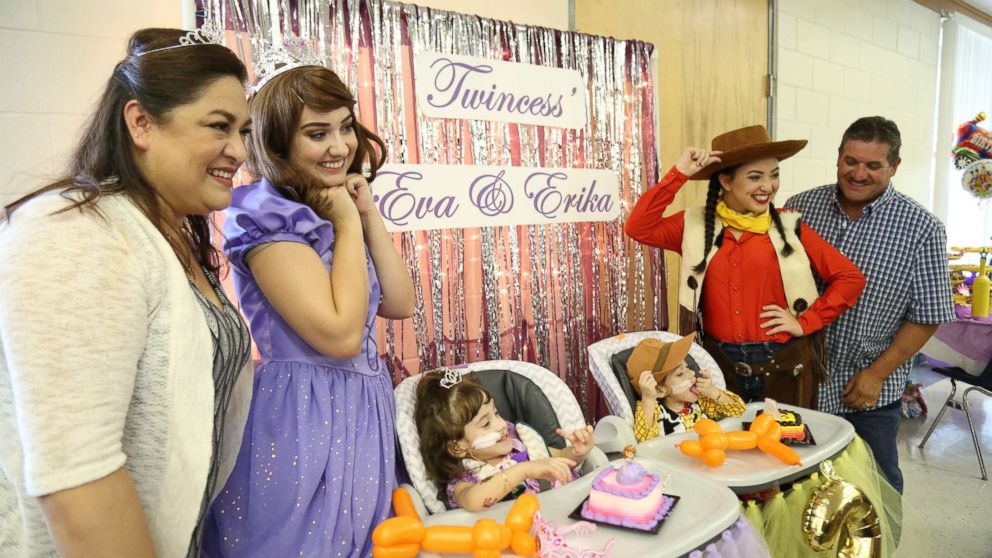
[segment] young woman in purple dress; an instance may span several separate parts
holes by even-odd
[[[400,319],[413,315],[414,295],[410,274],[388,235],[361,172],[364,164],[374,174],[381,166],[385,149],[381,140],[359,124],[353,112],[355,101],[348,89],[333,72],[321,66],[303,66],[283,72],[260,87],[249,101],[254,130],[249,146],[249,169],[262,180],[236,189],[223,231],[237,292],[263,361],[257,369],[252,406],[239,458],[230,479],[212,507],[205,544],[206,556],[270,557],[275,556],[370,556],[372,529],[390,514],[390,497],[395,485],[394,401],[392,380],[375,347],[375,316]]]

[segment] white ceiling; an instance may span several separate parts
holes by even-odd
[[[987,14],[992,15],[992,0],[965,0],[966,3],[971,5],[976,8],[983,11]]]

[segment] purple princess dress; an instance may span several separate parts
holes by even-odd
[[[335,233],[330,222],[318,217],[310,207],[283,197],[270,182],[264,181],[235,189],[224,227],[225,250],[231,262],[236,290],[262,359],[256,370],[252,404],[238,460],[228,481],[212,505],[205,530],[203,557],[360,557],[372,555],[371,530],[390,515],[391,493],[396,486],[394,431],[395,406],[390,375],[377,353],[374,324],[381,289],[370,257],[368,266],[370,297],[361,354],[349,360],[335,359],[317,352],[293,331],[268,302],[245,264],[244,257],[252,248],[271,242],[296,242],[312,246],[330,273]]]

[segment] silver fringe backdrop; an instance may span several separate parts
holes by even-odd
[[[391,163],[502,165],[613,169],[620,175],[624,208],[616,222],[561,224],[397,233],[394,240],[412,271],[418,303],[412,320],[379,324],[379,345],[397,381],[408,374],[445,365],[500,358],[533,361],[555,372],[573,389],[589,419],[606,413],[597,389],[590,387],[586,345],[627,330],[663,329],[668,325],[662,252],[641,248],[624,235],[622,225],[639,194],[659,179],[651,44],[523,25],[381,0],[201,0],[201,16],[226,25],[232,45],[245,61],[250,60],[248,48],[289,35],[313,41],[358,100],[357,117],[385,141]],[[424,50],[579,70],[587,84],[587,127],[575,130],[498,122],[426,118],[416,106],[413,55]]]

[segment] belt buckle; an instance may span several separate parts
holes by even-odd
[[[753,373],[751,366],[747,363],[738,362],[734,362],[734,372],[740,376],[745,377],[752,377]]]

